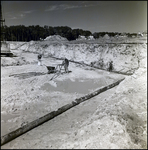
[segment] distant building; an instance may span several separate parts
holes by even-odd
[[[75,40],[95,40],[93,36],[84,37],[86,36],[79,35],[79,37]]]
[[[45,39],[40,38],[40,41],[43,41]]]
[[[121,33],[120,37],[127,37],[126,33]]]
[[[79,35],[78,39],[75,40],[86,40],[86,37],[81,35]]]
[[[90,40],[95,40],[93,36],[88,36],[87,39]]]
[[[142,32],[143,35],[147,35],[147,30],[146,30]]]

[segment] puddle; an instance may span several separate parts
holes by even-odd
[[[107,85],[107,82],[104,80],[100,78],[101,79],[90,79],[88,80],[84,79],[80,80],[82,79],[77,79],[74,81],[72,81],[69,79],[62,81],[56,81],[56,85],[57,85],[56,87],[50,84],[51,83],[46,83],[40,88],[41,90],[52,91],[58,91],[68,93],[74,93],[87,94],[100,87],[103,86]]]
[[[18,114],[1,114],[1,120],[5,121],[4,122],[17,117],[21,115]]]
[[[12,122],[7,123],[1,122],[1,136],[3,136],[17,129],[18,128],[17,124],[14,126],[14,123]],[[11,128],[13,126],[15,127]]]
[[[1,136],[2,136],[10,132],[11,131],[9,131],[11,127],[14,123],[13,121],[12,123],[12,119],[13,119],[20,116],[19,114],[1,114]]]

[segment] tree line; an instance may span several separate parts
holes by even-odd
[[[41,39],[44,39],[49,36],[55,35],[59,35],[66,38],[70,41],[72,40],[76,40],[79,36],[79,35],[87,37],[89,36],[93,36],[95,39],[103,36],[106,34],[108,34],[111,38],[111,36],[120,35],[123,33],[113,32],[96,32],[92,34],[91,32],[87,30],[77,29],[71,29],[70,27],[66,26],[61,26],[53,27],[45,25],[44,27],[38,26],[40,25],[35,25],[29,26],[27,27],[23,25],[11,26],[9,27],[5,25],[6,26],[1,27],[1,40],[5,39],[7,41],[27,41],[27,42],[32,40],[37,41]],[[125,35],[129,36],[138,35],[135,33],[132,34],[128,33]]]

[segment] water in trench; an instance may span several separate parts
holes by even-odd
[[[76,79],[73,81],[72,81],[69,79],[68,79],[61,81],[56,81],[56,87],[49,83],[45,83],[40,89],[42,90],[51,91],[58,91],[66,93],[75,93],[86,94],[90,93],[103,86],[105,86],[113,82],[114,79],[112,79],[105,77],[107,78],[87,79]],[[19,114],[1,114],[1,137],[9,132],[10,132],[11,124],[15,124],[14,123],[11,119],[15,119],[15,118],[19,117]],[[15,128],[17,127],[12,127]],[[13,130],[12,128],[11,131]]]
[[[1,136],[6,135],[4,134],[8,133],[8,130],[10,133],[9,129],[12,127],[10,126],[14,124],[12,120],[13,119],[20,116],[18,115],[20,114],[1,114]],[[7,122],[9,123],[6,123]]]
[[[107,85],[107,82],[104,78],[104,80],[101,78],[97,78],[99,79],[88,79],[90,80],[86,79],[77,79],[74,81],[72,81],[69,79],[62,81],[56,81],[56,85],[57,85],[56,87],[50,84],[51,83],[46,83],[40,88],[41,90],[52,91],[58,91],[68,93],[74,93],[87,94],[95,90],[96,89],[101,87]]]

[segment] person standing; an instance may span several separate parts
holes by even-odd
[[[109,64],[109,66],[108,69],[110,73],[113,69],[113,61],[110,61]]]
[[[38,54],[38,65],[42,66],[42,59],[41,61],[42,55],[40,54]]]
[[[69,64],[69,60],[66,58],[65,58],[62,63],[62,64],[64,67],[66,73],[70,72],[69,71],[68,68]]]

